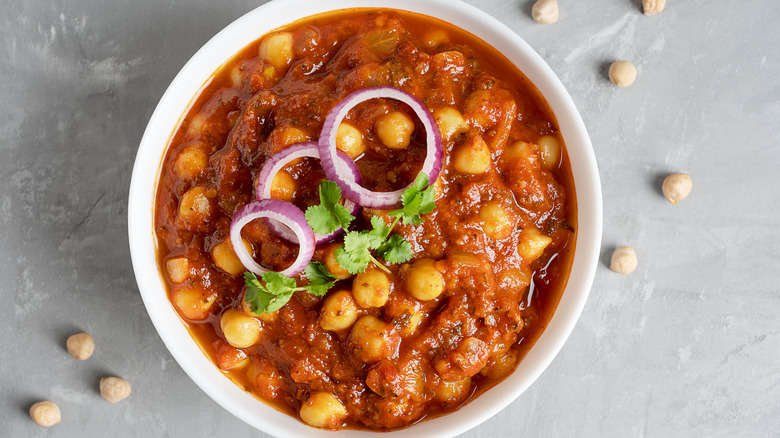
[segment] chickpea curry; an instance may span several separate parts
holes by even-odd
[[[397,429],[457,409],[510,374],[547,325],[568,279],[576,235],[576,203],[569,161],[553,113],[534,85],[500,53],[469,33],[430,17],[394,10],[358,9],[313,16],[268,34],[233,57],[203,87],[170,140],[160,175],[155,213],[158,258],[172,304],[206,355],[235,383],[257,397],[317,428]],[[394,205],[379,202],[397,192]],[[344,106],[360,93],[368,95]]]

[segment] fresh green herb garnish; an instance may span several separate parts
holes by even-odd
[[[246,272],[244,276],[245,283],[248,288],[245,297],[245,301],[250,304],[252,312],[259,315],[266,313],[272,313],[278,310],[286,304],[295,292],[305,290],[314,295],[323,296],[335,284],[336,280],[320,262],[312,262],[303,270],[310,284],[299,287],[294,279],[273,271],[261,274],[262,283],[253,272]]]
[[[337,280],[323,264],[319,262],[310,262],[304,270],[305,275],[309,281],[309,283],[305,288],[310,293],[317,296],[324,296],[330,288],[334,286]]]
[[[340,227],[346,230],[354,218],[350,213],[348,209],[339,203],[341,196],[341,190],[337,183],[328,180],[324,180],[319,183],[320,205],[312,206],[307,209],[305,213],[306,218],[313,231],[318,234],[330,234]]]
[[[380,217],[376,216],[371,218],[372,229],[365,231],[351,231],[346,233],[343,246],[336,251],[335,256],[338,264],[353,275],[365,271],[371,261],[379,268],[389,272],[385,265],[372,255],[371,250],[376,251],[377,255],[390,264],[399,264],[410,260],[413,254],[411,244],[398,234],[390,234],[400,220],[407,225],[420,225],[423,221],[421,215],[431,213],[435,208],[435,192],[433,188],[428,186],[428,179],[426,175],[420,174],[413,185],[402,194],[402,208],[389,212],[389,216],[395,218],[390,226]]]
[[[377,256],[390,264],[406,263],[413,255],[411,244],[398,234],[391,233],[400,220],[407,225],[420,225],[423,221],[421,215],[430,213],[436,208],[434,188],[428,186],[428,179],[426,175],[420,174],[412,186],[402,194],[402,208],[388,212],[389,216],[395,218],[389,226],[379,215],[371,217],[372,230],[356,231],[347,231],[344,238],[344,243],[335,253],[336,261],[345,269],[354,275],[365,271],[372,262],[379,268],[389,273],[387,267],[371,253],[375,251]],[[262,282],[254,273],[246,272],[244,277],[247,288],[245,299],[254,314],[271,313],[277,311],[287,303],[295,292],[304,290],[314,295],[321,296],[326,294],[335,284],[337,280],[321,262],[310,262],[303,271],[310,284],[297,286],[296,280],[273,271],[261,275]],[[335,182],[324,180],[319,185],[320,205],[312,206],[305,211],[305,218],[316,234],[329,234],[340,228],[346,230],[355,218],[346,207],[340,204],[341,190]]]
[[[406,190],[402,196],[402,202],[403,208],[389,212],[389,215],[397,218],[402,218],[405,225],[420,225],[423,221],[420,215],[431,213],[435,208],[435,190],[431,187],[426,188],[429,182],[427,175],[421,173],[417,178],[413,186]]]

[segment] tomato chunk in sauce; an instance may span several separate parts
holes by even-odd
[[[253,395],[317,428],[396,429],[457,409],[510,374],[547,325],[567,282],[576,236],[576,207],[570,164],[553,113],[534,85],[497,51],[469,33],[433,18],[394,10],[359,9],[314,16],[275,31],[247,47],[217,71],[196,98],[169,143],[158,185],[155,219],[159,264],[167,282],[170,300],[200,347],[229,378]],[[436,209],[418,226],[400,225],[394,230],[411,243],[414,255],[408,263],[388,266],[389,274],[373,266],[356,276],[340,269],[333,255],[341,240],[318,246],[314,255],[340,279],[324,298],[299,291],[277,312],[256,316],[244,301],[244,270],[228,238],[231,218],[239,208],[254,200],[255,179],[266,159],[291,144],[317,139],[328,111],[352,91],[375,86],[393,86],[417,96],[433,114],[443,137],[444,167],[436,182]],[[355,160],[367,188],[377,191],[397,190],[414,181],[426,154],[424,127],[408,106],[391,99],[372,99],[352,109],[339,129],[338,147]],[[325,174],[318,160],[307,158],[291,163],[273,179],[272,196],[304,208],[319,203],[317,188]],[[287,267],[297,255],[297,246],[279,238],[259,219],[243,229],[244,242],[260,264],[277,271]],[[353,227],[364,230],[372,216],[387,217],[387,211],[362,208]]]

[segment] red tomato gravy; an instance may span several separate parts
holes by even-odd
[[[195,99],[170,140],[160,176],[155,213],[158,258],[172,304],[205,354],[237,385],[267,403],[314,426],[327,428],[396,429],[455,410],[510,375],[548,324],[566,285],[574,251],[577,225],[575,194],[570,165],[554,114],[535,86],[501,54],[469,33],[432,17],[393,10],[357,9],[314,16],[281,28],[245,48],[217,71]],[[443,139],[444,167],[436,183],[437,207],[420,226],[402,225],[395,230],[411,243],[415,255],[409,263],[389,266],[390,276],[376,269],[342,279],[324,298],[298,291],[278,312],[255,316],[243,302],[244,270],[229,243],[231,216],[254,198],[255,178],[266,159],[289,145],[318,138],[324,119],[333,106],[353,91],[372,86],[393,86],[413,94],[435,114]],[[373,99],[354,108],[344,121],[360,132],[357,150],[349,150],[363,176],[363,186],[376,191],[397,190],[415,179],[426,153],[424,128],[407,106],[389,99]],[[304,208],[319,203],[317,184],[325,176],[317,159],[303,159],[284,168],[287,176],[271,194]],[[273,270],[285,269],[297,255],[297,247],[272,234],[262,221],[253,221],[242,233],[259,263]],[[387,148],[378,134],[377,121],[394,111],[414,120],[414,132],[404,149]],[[230,317],[256,320],[260,338],[251,345],[231,345]],[[338,271],[333,256],[342,239],[318,246],[313,258]],[[361,209],[355,228],[364,230],[371,216],[386,216],[386,211]],[[431,277],[444,287],[431,296]]]

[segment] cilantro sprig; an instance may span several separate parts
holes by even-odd
[[[302,286],[298,286],[295,279],[273,271],[261,274],[262,283],[253,272],[246,272],[244,276],[246,287],[245,301],[250,304],[251,311],[256,314],[272,313],[278,310],[287,303],[295,292],[305,290],[314,295],[321,296],[326,294],[329,289],[335,285],[336,280],[322,263],[312,261],[304,270],[305,277],[309,280],[309,284]]]
[[[389,273],[389,269],[372,254],[372,250],[387,263],[392,264],[403,263],[411,259],[413,253],[411,244],[400,235],[391,233],[400,220],[407,225],[420,225],[423,221],[421,215],[431,213],[435,208],[435,192],[433,187],[428,187],[428,175],[420,174],[413,185],[402,194],[402,208],[389,212],[388,215],[395,218],[389,226],[382,217],[376,216],[371,217],[372,230],[356,231],[348,231],[345,236],[344,245],[338,248],[335,253],[335,257],[340,266],[353,275],[365,271],[370,263]]]
[[[345,229],[344,244],[335,251],[336,260],[345,270],[354,275],[365,271],[370,263],[389,273],[385,264],[398,264],[407,262],[413,255],[411,244],[400,235],[392,233],[398,223],[419,226],[424,220],[421,216],[430,213],[435,209],[435,190],[429,184],[427,175],[420,174],[412,185],[401,195],[402,208],[388,212],[388,216],[394,218],[389,225],[381,216],[374,216],[370,218],[371,230],[347,231],[355,217],[341,203],[341,189],[334,181],[324,180],[319,184],[320,204],[308,208],[305,213],[306,220],[316,234],[331,234],[339,228]],[[260,280],[254,273],[246,272],[244,277],[247,288],[245,299],[250,305],[252,312],[257,314],[272,313],[284,306],[296,292],[305,290],[314,295],[321,296],[326,294],[335,284],[337,280],[321,262],[310,262],[303,272],[310,284],[298,286],[296,280],[273,271],[262,274]]]

